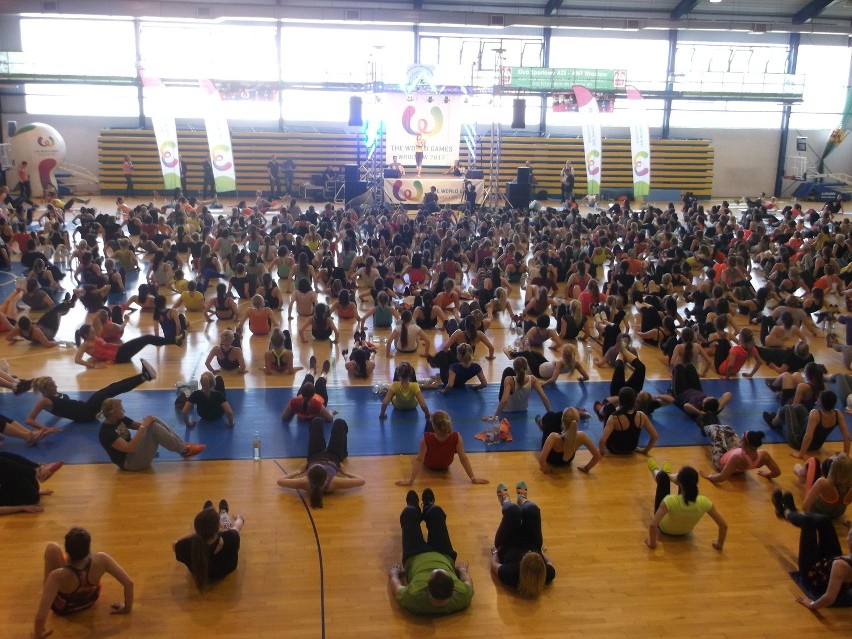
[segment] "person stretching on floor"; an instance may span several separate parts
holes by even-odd
[[[311,508],[323,508],[323,495],[340,490],[345,490],[362,486],[366,483],[364,478],[343,470],[342,463],[348,456],[348,426],[347,421],[337,418],[332,425],[330,439],[326,445],[322,419],[315,417],[310,422],[307,454],[305,463],[294,474],[277,479],[277,484],[281,487],[308,491]]]
[[[636,393],[631,387],[624,387],[619,391],[617,408],[607,420],[598,445],[599,452],[602,456],[608,452],[617,455],[627,455],[637,452],[647,455],[656,443],[659,437],[657,432],[647,415],[635,408]],[[647,431],[649,438],[648,442],[644,448],[638,448],[639,438],[642,430]]]
[[[423,467],[438,471],[444,471],[448,469],[456,455],[465,471],[473,484],[486,484],[489,480],[476,477],[465,451],[461,435],[453,430],[452,423],[447,412],[443,411],[435,411],[432,415],[420,443],[418,454],[412,462],[412,471],[408,480],[397,480],[395,485],[404,486],[411,486]]]
[[[317,416],[322,417],[326,422],[331,421],[338,412],[335,410],[329,410],[326,406],[328,402],[327,383],[327,376],[330,369],[330,363],[327,359],[323,364],[322,371],[319,377],[315,377],[316,373],[316,356],[310,356],[309,371],[306,375],[296,397],[290,400],[283,411],[281,419],[285,421],[295,415],[300,419],[312,419]]]
[[[670,536],[684,536],[690,534],[697,523],[706,512],[718,526],[718,537],[712,544],[715,549],[721,551],[724,545],[728,527],[723,517],[708,498],[698,494],[699,473],[690,466],[683,466],[676,475],[671,474],[671,468],[666,461],[661,468],[653,457],[648,459],[648,466],[656,483],[654,509],[655,515],[649,527],[649,536],[643,541],[651,549],[656,548],[659,531]],[[672,482],[679,486],[678,495],[670,495]]]
[[[105,573],[114,577],[124,587],[124,601],[111,604],[112,614],[127,614],[131,612],[134,600],[134,583],[128,574],[108,553],[91,553],[91,537],[84,528],[71,528],[65,536],[64,549],[57,543],[49,542],[44,553],[44,578],[43,591],[32,634],[35,639],[41,639],[51,634],[52,630],[45,630],[48,613],[51,608],[56,615],[64,616],[89,608],[98,600],[101,590],[100,580]]]
[[[422,513],[419,506],[418,497],[414,490],[409,490],[406,497],[406,505],[399,518],[402,531],[402,563],[391,566],[388,572],[388,592],[401,608],[415,614],[428,615],[442,615],[454,613],[468,607],[474,594],[473,582],[468,571],[468,562],[457,561],[457,554],[452,545],[446,523],[446,515],[443,509],[435,504],[435,495],[429,487],[422,492]],[[420,522],[425,521],[429,538],[424,540]]]
[[[141,373],[113,383],[94,393],[85,401],[71,399],[68,395],[59,393],[56,383],[52,377],[36,377],[31,382],[33,391],[41,394],[42,398],[36,402],[26,419],[26,424],[32,427],[59,433],[61,429],[48,427],[36,421],[42,410],[61,418],[68,419],[76,423],[83,423],[96,421],[103,403],[107,399],[129,392],[145,382],[155,380],[157,376],[153,367],[146,359],[140,359],[142,369]]]
[[[41,483],[48,479],[63,466],[64,462],[55,462],[48,464],[38,464],[16,454],[4,451],[0,451],[0,503],[0,515],[14,514],[21,512],[35,513],[42,512],[43,508],[39,503],[41,497],[53,494],[52,490],[41,488]]]
[[[540,470],[546,474],[551,473],[554,467],[566,467],[570,466],[580,446],[585,446],[590,452],[593,458],[585,465],[577,468],[587,474],[600,461],[601,455],[591,438],[585,432],[578,432],[579,412],[575,407],[568,407],[562,411],[561,415],[551,411],[540,418],[536,418],[537,423],[542,431],[542,446],[538,458]]]
[[[393,381],[386,393],[381,405],[379,419],[385,419],[387,407],[391,402],[396,410],[414,410],[419,405],[423,411],[425,416],[429,420],[431,413],[423,397],[419,383],[415,382],[416,376],[413,368],[408,362],[404,362],[396,368]]]
[[[516,487],[517,498],[515,503],[510,500],[507,486],[501,482],[496,489],[502,513],[501,522],[495,535],[494,545],[491,550],[491,573],[507,586],[517,589],[519,595],[528,599],[534,599],[541,595],[546,585],[551,583],[557,574],[549,559],[544,555],[541,522],[541,513],[539,507],[528,499],[527,484],[521,480]]]
[[[852,458],[843,453],[837,453],[820,464],[816,457],[811,458],[803,465],[796,465],[793,472],[805,481],[806,494],[801,510],[806,513],[812,512],[825,515],[835,519],[840,519],[844,516],[846,509],[852,502]],[[845,519],[844,524],[849,526],[851,522]]]
[[[244,517],[238,514],[233,520],[230,516],[228,502],[223,499],[219,501],[218,510],[214,510],[212,501],[205,502],[203,509],[194,518],[194,533],[177,540],[172,546],[176,559],[188,568],[199,591],[204,592],[212,582],[223,578],[235,570],[237,566],[240,546],[240,531],[244,524]]]
[[[777,491],[771,496],[777,517],[785,519],[800,529],[798,561],[799,578],[807,590],[813,597],[801,594],[796,596],[796,601],[810,610],[816,610],[833,605],[842,591],[852,588],[852,529],[848,532],[847,541],[850,551],[848,555],[842,555],[839,540],[831,518],[825,515],[799,512],[796,508],[792,494],[786,491],[779,501]]]
[[[504,369],[501,384],[500,399],[496,411],[493,416],[485,416],[482,421],[494,421],[498,420],[502,412],[520,412],[527,411],[529,398],[533,389],[538,394],[547,412],[551,412],[551,404],[543,389],[542,382],[537,378],[531,375],[527,361],[524,357],[518,357],[513,360],[513,365]]]
[[[206,446],[202,444],[192,444],[184,441],[162,421],[151,415],[145,417],[142,422],[136,422],[126,416],[121,400],[111,398],[104,401],[101,413],[103,420],[98,435],[100,443],[114,464],[123,470],[130,471],[139,471],[149,468],[157,454],[160,445],[169,450],[178,453],[185,459],[189,459],[203,452]],[[130,429],[137,431],[131,439]]]
[[[223,371],[232,371],[236,370],[239,374],[244,374],[247,372],[242,349],[238,345],[234,345],[235,339],[234,333],[229,329],[222,332],[220,336],[220,344],[212,348],[205,362],[205,365],[209,372],[216,375]],[[214,368],[212,365],[214,358],[219,363],[219,369]]]
[[[233,411],[226,398],[224,379],[207,371],[200,376],[200,389],[194,391],[190,394],[182,408],[182,417],[185,424],[188,428],[193,428],[197,422],[191,418],[190,414],[193,407],[196,407],[199,417],[206,421],[216,421],[225,416],[227,417],[227,426],[232,429],[235,425]]]
[[[87,368],[104,368],[114,363],[121,364],[130,363],[132,358],[148,345],[160,346],[171,345],[182,346],[186,338],[186,331],[174,338],[169,338],[152,335],[144,335],[131,340],[123,344],[107,342],[101,338],[96,336],[91,326],[83,325],[76,333],[75,338],[77,349],[74,362]],[[85,359],[87,354],[90,359]]]
[[[761,469],[757,471],[759,475],[768,479],[772,479],[780,475],[781,471],[774,459],[766,450],[760,450],[765,434],[761,431],[746,431],[741,438],[737,437],[733,429],[728,425],[710,424],[702,428],[703,433],[711,439],[711,462],[716,472],[712,474],[701,471],[701,476],[716,484],[726,480],[736,474],[741,474],[750,469]],[[766,470],[762,469],[765,465]]]

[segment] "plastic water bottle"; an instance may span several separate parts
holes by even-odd
[[[253,453],[253,460],[258,462],[261,458],[262,440],[259,431],[256,431],[254,437],[252,441]]]
[[[8,360],[4,359],[0,362],[0,370],[4,373],[8,373],[10,368],[9,365]]]

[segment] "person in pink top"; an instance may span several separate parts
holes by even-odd
[[[711,440],[711,461],[716,472],[712,474],[701,471],[701,476],[715,484],[723,482],[736,474],[740,474],[752,469],[759,469],[758,474],[768,479],[773,479],[781,474],[781,470],[768,451],[760,449],[765,435],[762,431],[745,431],[740,439],[731,427],[726,425],[712,424],[704,426],[702,430]]]

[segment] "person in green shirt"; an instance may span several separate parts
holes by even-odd
[[[406,499],[406,506],[399,517],[402,530],[403,565],[396,564],[389,569],[388,591],[402,608],[415,614],[430,615],[444,615],[460,611],[469,605],[473,595],[473,583],[468,571],[468,562],[457,561],[457,555],[452,546],[446,524],[446,514],[440,506],[435,505],[435,495],[429,487],[422,492],[422,513],[419,506],[416,492],[409,489]],[[421,527],[421,520],[426,523],[428,538],[424,539]]]

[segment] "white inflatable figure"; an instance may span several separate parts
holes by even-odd
[[[16,167],[20,166],[22,162],[26,161],[30,169],[30,179],[33,198],[42,196],[44,189],[49,185],[57,186],[55,170],[65,158],[66,152],[66,145],[64,139],[55,128],[43,123],[32,123],[18,128],[10,140],[12,156]],[[18,183],[16,169],[12,169],[12,175],[7,176],[7,182],[13,187]]]

